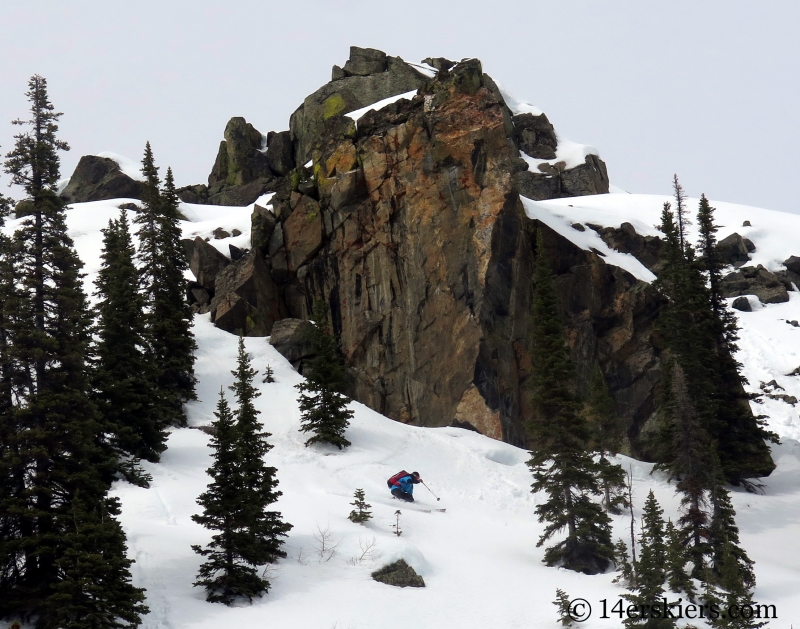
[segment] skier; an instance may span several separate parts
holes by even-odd
[[[419,473],[415,471],[410,474],[404,470],[388,479],[387,484],[390,489],[392,495],[397,498],[406,502],[414,502],[413,493],[413,486],[423,481],[422,480]]]

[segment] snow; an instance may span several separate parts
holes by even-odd
[[[112,491],[122,502],[121,522],[127,534],[135,584],[146,588],[150,612],[142,629],[215,628],[259,629],[263,627],[384,629],[489,627],[551,629],[558,626],[553,601],[556,587],[590,602],[595,610],[583,628],[604,629],[621,624],[598,618],[602,598],[615,603],[623,590],[612,582],[614,573],[587,576],[545,566],[536,542],[544,527],[535,520],[534,508],[544,497],[531,494],[526,451],[456,427],[427,429],[394,422],[356,402],[348,437],[354,445],[344,451],[303,445],[294,386],[302,379],[263,337],[244,339],[256,370],[271,365],[277,382],[268,385],[255,378],[262,395],[256,402],[274,447],[265,460],[277,468],[282,495],[275,507],[293,527],[284,547],[289,556],[267,571],[273,588],[251,605],[226,606],[204,602],[203,592],[191,586],[201,560],[189,546],[209,542],[211,534],[190,519],[199,510],[195,499],[205,489],[210,458],[209,436],[194,428],[210,424],[219,389],[232,383],[237,338],[214,327],[206,314],[195,318],[194,330],[198,344],[196,368],[198,400],[187,405],[190,428],[172,430],[161,463],[146,465],[154,480],[148,490],[118,481]],[[767,398],[753,409],[770,415],[769,426],[780,434],[784,444],[772,447],[777,469],[768,480],[765,495],[731,492],[743,544],[756,565],[758,603],[775,605],[782,620],[800,617],[800,421],[796,407]],[[641,233],[654,234],[664,196],[610,194],[542,202],[524,200],[525,210],[580,246],[605,252],[607,261],[644,276],[627,257],[609,251],[590,229],[580,233],[569,226],[574,221],[614,226],[631,221]],[[800,293],[791,293],[790,301],[739,314],[741,329],[739,358],[754,391],[760,381],[775,380],[800,399],[800,378],[783,375],[800,365],[800,330],[784,320],[800,320]],[[716,202],[722,237],[734,230],[754,240],[757,260],[781,260],[795,252],[800,217]],[[119,214],[118,204],[136,200],[120,199],[73,205],[67,212],[68,228],[91,281],[98,268],[101,243],[100,229]],[[184,236],[208,236],[216,227],[248,233],[251,209],[182,204]],[[637,515],[650,488],[673,521],[678,515],[678,496],[661,474],[651,474],[652,465],[620,456],[618,461],[633,474]],[[420,486],[415,493],[420,506],[446,507],[447,513],[423,513],[391,499],[384,480],[402,468],[419,471],[441,503]],[[401,556],[425,577],[426,589],[395,588],[372,581],[369,573]],[[364,488],[375,518],[364,526],[347,521],[355,488]],[[337,554],[325,562],[316,557],[314,534],[326,528],[339,545]],[[379,555],[359,563],[350,561],[360,547],[374,538]],[[614,516],[615,538],[629,539],[629,519]],[[391,527],[396,509],[401,510],[402,537],[394,536]],[[235,239],[214,240],[210,244],[222,246]],[[752,229],[739,227],[745,218],[753,222]],[[19,221],[9,221],[6,230],[13,230]]]
[[[556,158],[547,160],[534,158],[520,151],[520,155],[528,164],[528,171],[539,174],[544,172],[538,168],[541,164],[548,164],[552,166],[559,162],[564,162],[567,169],[573,168],[584,164],[588,155],[595,155],[599,156],[599,152],[595,147],[574,142],[557,134]],[[535,116],[543,115],[544,111],[526,102],[517,100],[513,95],[496,82],[499,90],[506,104],[514,115],[529,113]]]
[[[438,74],[438,70],[432,66],[428,64],[420,62],[419,64],[406,62],[411,66],[419,72],[429,78],[433,78]]]
[[[145,179],[141,172],[141,164],[114,152],[105,151],[97,154],[97,156],[112,159],[119,165],[122,172],[131,178],[138,181],[145,181]]]
[[[608,247],[596,232],[590,228],[584,226],[584,231],[580,231],[572,227],[572,223],[579,222],[566,217],[571,214],[559,207],[552,208],[545,202],[539,202],[521,197],[527,216],[532,219],[537,219],[584,250],[591,250],[600,255],[606,263],[620,267],[632,274],[636,278],[649,283],[655,280],[655,275],[632,255],[618,252]]]
[[[386,98],[369,105],[345,114],[348,117],[354,120],[357,125],[359,119],[369,111],[373,110],[377,111],[400,100],[405,99],[411,100],[416,95],[418,90],[414,90]]]

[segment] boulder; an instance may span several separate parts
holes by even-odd
[[[455,66],[457,62],[441,57],[429,57],[422,60],[422,63],[426,64],[434,68],[438,71],[446,71],[450,69]]]
[[[545,164],[540,165],[541,173],[535,173],[527,170],[527,165],[513,174],[514,183],[516,188],[521,195],[534,200],[542,200],[566,197],[608,193],[609,187],[609,180],[605,164],[597,155],[588,155],[585,159],[585,163],[569,169],[563,168],[563,162],[559,162],[555,165]]]
[[[717,242],[716,251],[721,261],[725,264],[729,264],[738,266],[746,262],[750,259],[748,245],[744,238],[736,232]]]
[[[383,52],[375,49],[350,46],[350,56],[343,68],[344,76],[367,76],[374,74],[385,72],[387,68],[387,55]]]
[[[287,176],[289,172],[295,168],[294,153],[294,148],[291,139],[291,135],[290,131],[277,132],[270,132],[267,137],[267,150],[266,154],[268,166],[273,173],[279,176]]]
[[[800,286],[800,257],[792,256],[783,262],[786,269],[783,273],[783,280],[787,290],[797,290]]]
[[[16,218],[21,218],[29,215],[33,213],[34,208],[34,204],[32,200],[28,199],[23,199],[18,201],[14,207],[14,214]]]
[[[268,252],[270,240],[272,237],[277,223],[277,219],[271,210],[255,203],[253,212],[251,216],[251,246],[260,249],[262,253],[267,254]]]
[[[189,258],[189,267],[200,285],[214,293],[216,285],[216,278],[219,273],[231,263],[229,259],[199,236],[193,240],[191,255]]]
[[[232,235],[223,228],[219,227],[213,230],[212,234],[217,241],[223,239],[228,238]]]
[[[557,139],[555,130],[545,114],[537,115],[529,113],[514,115],[513,121],[520,150],[532,158],[550,160],[556,158]]]
[[[112,159],[91,155],[82,156],[61,196],[69,203],[75,203],[120,198],[129,198],[142,199],[143,182],[135,180],[122,172],[118,163]]]
[[[302,373],[302,366],[303,362],[313,357],[314,351],[309,338],[314,326],[310,321],[292,318],[286,318],[275,322],[272,328],[269,341],[272,346],[292,364],[295,369]]]
[[[269,265],[259,250],[253,249],[247,255],[226,267],[215,278],[215,293],[210,305],[212,320],[218,327],[231,333],[249,336],[268,336],[272,329],[274,322],[285,317],[285,313],[278,290],[271,277]]]
[[[763,304],[789,302],[789,297],[784,285],[776,275],[761,265],[757,267],[741,267],[737,270],[723,277],[721,283],[721,289],[724,297],[736,297],[742,295],[756,295]]]
[[[379,51],[352,47],[350,58],[343,68],[344,77],[330,82],[306,98],[303,104],[292,115],[290,121],[290,132],[295,151],[295,164],[302,165],[307,163],[315,149],[319,150],[332,137],[340,138],[352,133],[355,127],[351,119],[343,115],[392,96],[420,88],[428,81],[427,77],[398,57],[389,57]]]
[[[736,310],[743,312],[752,312],[752,307],[747,297],[745,296],[738,297],[732,302],[731,307]]]
[[[588,225],[597,232],[609,247],[623,253],[627,253],[632,255],[650,270],[657,273],[660,268],[661,257],[664,243],[658,236],[643,236],[638,234],[632,224],[625,222],[618,228]]]
[[[232,244],[228,244],[231,260],[234,262],[240,259],[246,254],[248,250],[243,250],[237,247]]]
[[[176,190],[176,194],[180,200],[186,203],[201,204],[206,204],[208,197],[208,187],[204,184],[198,184],[196,185],[184,186]]]
[[[220,182],[232,186],[240,186],[271,175],[265,151],[265,140],[261,133],[242,117],[234,117],[229,120],[224,131],[224,139],[220,144],[217,159],[209,177],[209,187]]]
[[[394,563],[390,564],[371,574],[372,578],[377,581],[390,585],[400,587],[426,587],[423,578],[417,574],[413,567],[409,566],[402,558]]]

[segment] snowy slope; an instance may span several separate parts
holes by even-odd
[[[198,509],[195,499],[205,488],[210,457],[207,434],[191,428],[173,430],[161,464],[147,466],[154,479],[148,490],[117,482],[113,491],[121,500],[136,584],[146,587],[151,614],[145,618],[145,629],[194,627],[364,629],[557,628],[553,599],[557,586],[590,602],[596,611],[583,626],[591,629],[619,627],[618,620],[598,618],[601,598],[615,603],[622,590],[611,582],[614,574],[587,576],[543,566],[536,542],[542,529],[532,511],[541,497],[531,494],[526,451],[456,428],[425,429],[402,425],[353,402],[355,415],[347,437],[354,443],[347,451],[303,446],[294,386],[301,378],[264,338],[247,338],[246,345],[257,370],[271,364],[278,382],[259,385],[261,418],[274,446],[266,461],[277,468],[283,494],[276,507],[293,526],[285,546],[289,557],[270,570],[271,592],[250,606],[228,607],[204,602],[203,592],[190,586],[201,560],[189,547],[209,541],[211,533],[190,521]],[[800,425],[795,408],[770,400],[757,410],[771,414],[771,427],[783,436],[784,444],[773,449],[778,468],[769,479],[765,496],[732,492],[744,545],[756,564],[758,602],[776,605],[780,619],[771,626],[788,626],[791,619],[800,617],[800,470]],[[753,384],[776,377],[789,394],[800,396],[797,379],[781,376],[800,364],[800,332],[779,319],[800,319],[800,293],[794,293],[790,302],[742,314],[742,361]],[[585,221],[615,226],[629,220],[643,233],[653,233],[663,198],[638,195],[606,195],[525,205],[565,223]],[[188,406],[191,427],[209,425],[219,389],[232,383],[237,339],[213,327],[206,315],[196,317],[198,400]],[[798,234],[800,217],[718,203],[718,221],[734,232],[745,218],[753,221],[752,231],[740,231],[760,248],[755,254],[780,261],[791,254],[790,234]],[[100,232],[125,199],[74,205],[68,212],[68,225],[91,282],[99,264]],[[208,237],[216,226],[243,231],[239,239],[211,240],[221,251],[249,236],[250,208],[185,206],[184,234]],[[446,513],[421,513],[391,500],[384,479],[400,469],[417,470],[442,500],[438,504],[422,486],[415,493],[420,503],[448,508]],[[651,465],[620,457],[620,462],[633,472],[636,504],[640,507],[652,487],[669,517],[676,518],[678,502],[673,489],[660,475],[650,475]],[[425,589],[395,588],[372,581],[369,572],[402,556],[425,577]],[[354,489],[364,487],[375,517],[366,527],[347,521]],[[339,554],[324,562],[315,555],[317,527],[330,530]],[[353,565],[350,561],[362,544],[375,539],[380,557]],[[615,535],[628,539],[628,519],[615,517]],[[403,536],[395,537],[390,526],[399,507]]]

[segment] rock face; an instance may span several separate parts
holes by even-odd
[[[309,340],[309,336],[313,328],[312,324],[306,320],[286,318],[275,323],[271,331],[269,343],[288,360],[298,372],[303,373],[303,362],[314,356],[314,350]]]
[[[213,321],[219,328],[238,335],[257,336],[265,336],[270,334],[273,324],[286,316],[278,291],[271,277],[269,263],[258,250],[254,249],[246,255],[223,269],[215,278],[215,294],[208,307]]]
[[[409,566],[403,559],[397,561],[382,568],[371,575],[374,580],[390,585],[401,587],[426,587],[423,578],[417,574],[413,567]]]
[[[298,164],[311,157],[313,166],[296,169],[277,182],[271,209],[256,207],[253,216],[253,248],[263,254],[287,317],[304,320],[319,297],[329,304],[336,333],[340,335],[356,399],[400,421],[427,426],[468,425],[488,435],[524,446],[525,384],[528,373],[527,332],[533,262],[533,233],[541,227],[554,260],[573,354],[585,374],[601,363],[620,406],[633,425],[643,422],[653,410],[653,387],[659,375],[657,351],[647,339],[660,301],[650,287],[525,217],[515,174],[528,167],[516,148],[521,141],[540,156],[554,147],[555,135],[545,117],[518,118],[520,132],[493,81],[482,73],[480,62],[471,60],[441,70],[436,80],[427,80],[401,60],[353,49],[340,77],[308,98],[292,119],[291,132]],[[420,95],[363,115],[356,127],[343,113],[384,97],[418,87]],[[581,181],[580,168],[541,178],[571,182]],[[225,294],[218,281],[212,306],[220,323]],[[294,327],[285,332],[281,324],[270,330],[290,349]],[[583,194],[599,190],[596,185],[575,184]],[[597,157],[591,167],[606,171]],[[219,277],[233,272],[229,266]]]
[[[60,195],[68,202],[75,203],[120,198],[128,198],[141,199],[142,193],[142,184],[122,172],[118,163],[112,159],[91,155],[86,155],[81,158],[67,185]]]
[[[637,233],[632,224],[624,222],[618,228],[610,227],[602,227],[595,225],[588,225],[597,232],[608,246],[623,253],[629,253],[638,259],[642,264],[655,273],[661,269],[661,256],[663,248],[663,241],[657,236],[643,236]]]
[[[313,93],[292,116],[289,135],[295,165],[282,177],[277,172],[289,166],[268,165],[275,178],[270,208],[256,206],[252,216],[252,251],[216,275],[216,291],[208,307],[219,327],[252,335],[271,334],[274,345],[300,369],[309,349],[303,346],[302,324],[319,298],[329,305],[333,330],[340,337],[355,399],[398,421],[423,426],[459,425],[520,446],[527,446],[530,307],[536,230],[541,230],[553,271],[567,336],[582,383],[599,364],[620,414],[628,420],[631,451],[641,455],[640,435],[655,408],[655,389],[661,374],[660,351],[651,332],[663,300],[652,287],[526,216],[519,195],[540,199],[608,191],[608,177],[603,162],[592,154],[577,169],[548,164],[547,172],[531,173],[519,148],[553,160],[558,140],[545,116],[513,116],[493,81],[475,59],[455,63],[442,59],[429,60],[440,72],[429,80],[400,59],[356,47],[344,67],[334,67],[334,80]],[[661,239],[640,236],[627,224],[617,228],[595,227],[606,241],[657,268]],[[365,114],[356,124],[343,114],[391,95],[415,89],[419,94]],[[276,148],[276,158],[290,151]]]
[[[736,297],[742,295],[756,295],[761,302],[766,304],[788,302],[789,296],[783,282],[774,274],[761,265],[755,267],[742,267],[722,278],[721,288],[725,297]]]

